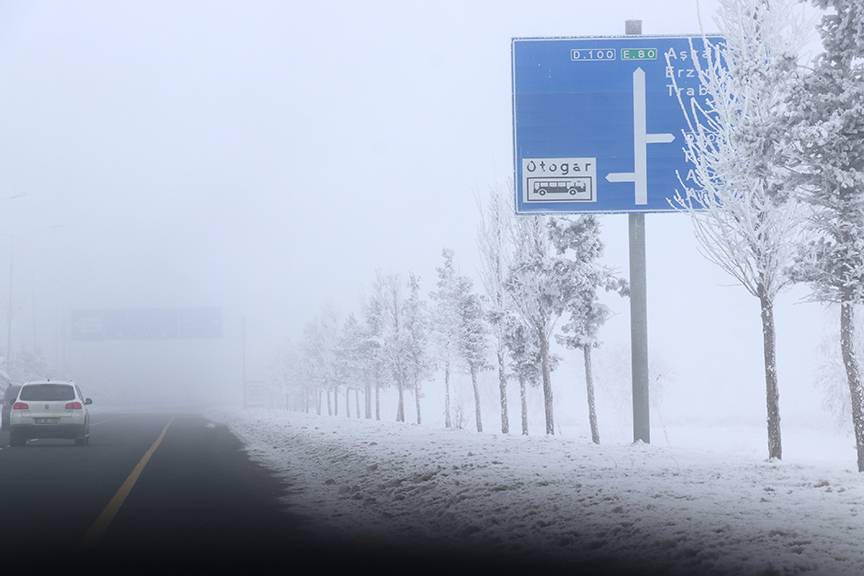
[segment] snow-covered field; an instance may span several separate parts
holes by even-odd
[[[864,477],[846,467],[831,464],[771,463],[758,457],[651,445],[593,445],[579,438],[507,435],[447,430],[421,426],[262,410],[210,412],[210,418],[226,423],[243,439],[254,458],[277,471],[287,481],[289,506],[326,531],[456,545],[475,544],[505,552],[531,552],[584,558],[586,551],[598,558],[635,558],[669,567],[679,574],[864,574]]]

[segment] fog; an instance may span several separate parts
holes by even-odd
[[[615,35],[623,33],[625,19],[642,19],[645,34],[711,32],[715,1],[694,1],[522,2],[393,1],[351,2],[50,2],[0,0],[0,343],[5,348],[11,285],[12,356],[38,351],[46,360],[50,377],[76,379],[99,403],[134,405],[239,402],[243,367],[242,322],[246,318],[246,378],[267,381],[280,352],[325,305],[343,313],[355,311],[377,272],[419,273],[428,291],[443,247],[454,248],[461,271],[476,276],[477,198],[492,189],[505,190],[512,171],[510,41],[513,36]],[[647,216],[649,343],[654,371],[662,376],[657,405],[667,420],[759,422],[765,415],[758,303],[727,276],[700,256],[686,215]],[[783,423],[832,425],[814,381],[823,334],[830,334],[832,311],[803,301],[807,291],[799,286],[781,295],[776,312]],[[204,307],[221,309],[220,337],[83,340],[71,338],[69,320],[75,310],[192,309]],[[598,371],[601,423],[617,422],[626,430],[629,407],[616,390],[626,389],[630,314],[627,302],[609,298],[614,315],[603,329]],[[584,421],[579,360],[560,350],[564,361],[554,377],[565,423]],[[608,263],[627,274],[626,216],[601,216]],[[488,418],[494,418],[493,373],[488,374]],[[426,385],[430,403],[437,399],[436,380]]]

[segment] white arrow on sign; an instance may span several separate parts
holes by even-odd
[[[634,129],[634,172],[627,172],[609,173],[606,177],[608,182],[633,182],[635,186],[635,205],[641,205],[647,204],[647,144],[670,143],[675,140],[675,135],[668,133],[648,134],[646,122],[646,97],[645,74],[641,67],[633,71],[633,107]]]

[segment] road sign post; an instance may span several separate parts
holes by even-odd
[[[512,45],[516,212],[521,214],[568,213],[628,213],[629,225],[629,261],[631,292],[631,346],[634,441],[650,442],[645,235],[645,213],[675,211],[671,201],[677,191],[693,182],[689,164],[685,156],[683,139],[688,131],[681,103],[704,103],[705,96],[699,84],[695,59],[704,59],[705,39],[702,35],[661,37],[642,36],[640,20],[627,20],[625,37],[559,38],[516,38]],[[710,42],[722,42],[721,37],[709,37]]]
[[[631,362],[633,429],[633,441],[650,442],[649,368],[648,363],[646,233],[644,213],[628,213],[631,331]],[[637,201],[647,202],[647,144],[652,143],[661,143],[674,141],[674,134],[648,134],[646,126],[645,72],[640,68],[634,72],[634,183]],[[642,35],[642,24],[640,20],[630,20],[625,23],[626,35]],[[606,178],[612,178],[616,174],[611,174]]]

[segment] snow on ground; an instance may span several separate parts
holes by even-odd
[[[225,423],[242,438],[252,456],[285,477],[290,507],[323,529],[457,545],[475,544],[507,552],[534,551],[566,556],[590,550],[599,557],[630,557],[674,567],[679,574],[864,574],[864,478],[852,470],[816,464],[766,462],[757,457],[737,456],[652,445],[594,445],[576,438],[509,435],[436,429],[429,427],[256,409],[212,412],[209,417]]]

